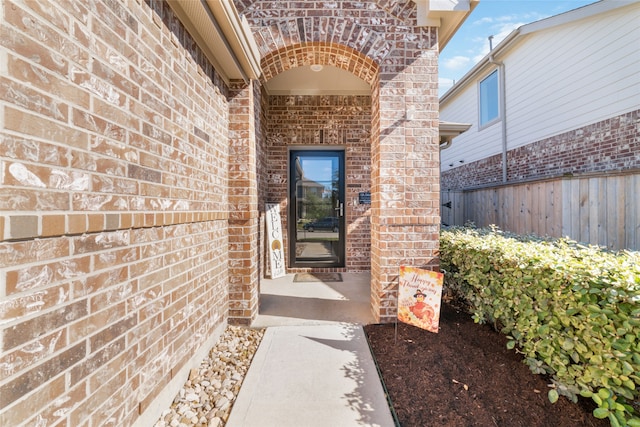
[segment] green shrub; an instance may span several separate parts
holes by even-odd
[[[449,228],[442,231],[440,248],[441,266],[445,273],[445,286],[469,305],[475,321],[481,323],[489,322],[509,337],[508,347],[523,353],[526,362],[533,372],[549,374],[554,382],[548,398],[554,403],[560,393],[577,402],[577,394],[593,399],[597,406],[593,416],[609,419],[611,425],[640,426],[637,407],[640,366],[640,253],[625,251],[614,253],[592,246],[584,246],[566,239],[547,240],[529,236],[515,236],[496,229]]]

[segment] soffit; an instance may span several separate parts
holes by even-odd
[[[260,76],[259,55],[256,43],[246,19],[240,16],[231,1],[207,0],[169,0],[169,4],[201,49],[217,70],[227,81],[235,79],[256,79]]]
[[[472,124],[466,123],[458,123],[454,122],[440,121],[439,126],[440,135],[453,136],[457,136],[470,128]]]

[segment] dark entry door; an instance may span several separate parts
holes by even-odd
[[[345,255],[344,158],[344,151],[307,151],[298,150],[290,152],[290,161],[289,194],[290,200],[289,221],[289,250],[291,267],[344,267]]]

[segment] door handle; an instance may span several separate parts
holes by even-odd
[[[339,205],[339,216],[342,217],[344,216],[344,204],[341,202]]]

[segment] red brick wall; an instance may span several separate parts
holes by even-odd
[[[438,256],[440,219],[438,122],[437,75],[437,62],[438,56],[429,33],[426,29],[414,43],[407,43],[407,62],[403,65],[396,65],[394,74],[390,77],[384,75],[380,82],[379,101],[380,138],[373,138],[372,245],[372,284],[379,299],[379,316],[381,322],[394,322],[397,318],[398,283],[399,267],[405,265],[437,270],[439,266]]]
[[[226,323],[228,303],[228,89],[164,2],[122,2],[15,2],[8,0],[1,5],[3,70],[0,79],[0,107],[3,113],[0,149],[0,334],[0,425],[101,425],[108,420],[114,425],[131,425],[169,382],[177,378],[188,361]]]
[[[229,138],[229,271],[230,278],[229,301],[229,320],[233,323],[249,325],[258,312],[259,250],[259,221],[256,155],[256,115],[260,117],[255,107],[260,105],[259,91],[254,90],[254,82],[248,84],[241,81],[233,82],[230,91],[230,102],[229,119],[230,123]]]
[[[254,317],[263,249],[261,224],[264,202],[280,195],[278,188],[256,194],[252,179],[269,190],[274,165],[287,165],[278,143],[271,147],[271,116],[265,115],[267,102],[257,85],[227,87],[164,1],[60,1],[22,2],[7,0],[2,5],[0,104],[3,114],[0,149],[0,373],[0,425],[37,424],[78,426],[103,424],[128,425],[144,419],[168,385],[180,383],[186,367],[218,332],[231,314],[240,323]],[[358,122],[331,128],[326,113],[318,112],[316,128],[329,128],[327,136],[340,135],[347,152],[351,198],[364,186],[373,189],[375,217],[372,293],[374,314],[391,321],[399,263],[426,264],[437,262],[437,225],[431,222],[437,211],[437,81],[437,31],[413,26],[416,5],[413,1],[378,0],[365,8],[358,2],[296,2],[282,3],[236,1],[254,24],[269,28],[257,37],[267,78],[293,66],[317,60],[348,70],[371,84],[373,97],[335,97],[332,101]],[[367,208],[360,205],[347,214],[352,237],[348,253],[350,271],[368,270]],[[400,187],[386,186],[388,177],[401,177]],[[377,176],[367,176],[367,155]],[[232,120],[229,113],[246,115],[247,120]],[[255,168],[243,170],[241,165],[255,161]]]
[[[370,249],[371,241],[369,221],[369,205],[356,204],[359,192],[369,191],[371,186],[370,178],[371,160],[370,156],[371,102],[369,96],[349,96],[332,95],[328,96],[269,96],[267,131],[268,135],[268,187],[267,199],[275,201],[280,201],[283,229],[287,230],[288,166],[288,147],[292,145],[297,146],[335,146],[344,148],[346,165],[346,222],[347,226],[346,267],[343,271],[370,271]],[[285,235],[285,246],[289,237]]]
[[[586,173],[634,170],[640,169],[640,111],[638,110],[595,123],[511,150],[507,152],[508,178],[509,182],[557,177],[569,174],[578,175]],[[500,154],[482,160],[464,165],[442,173],[442,189],[460,189],[502,182],[502,164]]]

